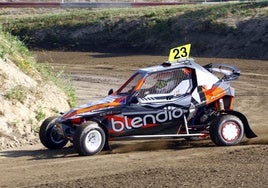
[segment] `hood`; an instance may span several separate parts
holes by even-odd
[[[97,114],[102,112],[108,109],[121,106],[122,105],[126,104],[126,96],[122,96],[114,95],[116,96],[110,95],[105,98],[99,101],[95,102],[88,103],[71,109],[58,118],[58,122],[66,121],[66,120],[70,119],[74,119],[79,118],[82,116],[88,116]]]

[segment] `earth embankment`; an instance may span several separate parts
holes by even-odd
[[[22,43],[11,36],[0,31],[0,150],[4,149],[18,147],[27,144],[33,144],[38,142],[37,135],[40,124],[46,116],[57,114],[59,110],[68,109],[69,105],[68,103],[69,99],[62,89],[56,86],[56,80],[64,86],[65,84],[55,77],[54,74],[43,66],[39,66]]]
[[[263,59],[268,59],[268,34],[267,30],[268,20],[268,14],[267,12],[268,2],[257,2],[255,3],[227,3],[215,5],[199,5],[154,7],[150,7],[135,9],[94,9],[90,10],[80,9],[73,9],[56,14],[20,19],[4,24],[4,29],[21,38],[31,49],[70,50],[78,51],[113,52],[129,52],[142,53],[167,54],[169,49],[182,44],[191,43],[193,47],[191,52],[192,56],[205,57],[217,57]]]

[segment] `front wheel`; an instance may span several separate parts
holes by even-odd
[[[74,135],[73,141],[74,147],[75,150],[81,155],[85,156],[92,155],[96,154],[102,150],[104,146],[106,138],[105,133],[103,130],[97,123],[93,122],[87,122],[78,127]]]
[[[42,123],[39,132],[39,137],[42,144],[49,149],[60,149],[64,147],[67,144],[68,140],[66,140],[63,136],[58,133],[58,130],[54,122],[56,118],[57,117],[49,117]]]
[[[243,139],[244,133],[244,126],[242,122],[238,117],[231,115],[225,114],[227,115],[222,115],[218,117],[217,118],[212,124],[210,127],[210,135],[211,139],[216,145],[221,146],[230,146],[238,144]]]

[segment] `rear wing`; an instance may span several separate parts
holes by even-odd
[[[210,64],[203,66],[203,67],[216,76],[221,80],[224,81],[232,81],[237,80],[240,75],[240,70],[237,68],[233,66],[225,64],[210,63]]]

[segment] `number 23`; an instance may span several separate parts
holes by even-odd
[[[179,48],[173,49],[173,53],[175,53],[174,59],[178,59],[182,57],[187,57],[188,53],[187,54],[187,49],[184,47],[180,47],[182,48],[177,49]]]

